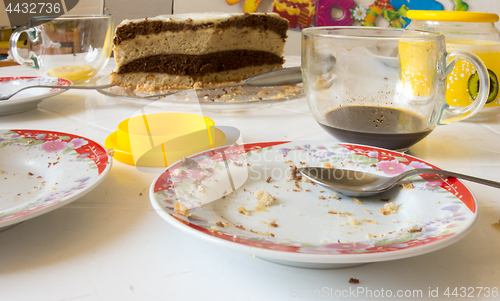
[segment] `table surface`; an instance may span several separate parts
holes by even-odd
[[[79,199],[58,209],[0,231],[0,300],[69,300],[82,301],[115,300],[264,300],[322,299],[318,291],[329,290],[350,299],[368,300],[370,295],[356,295],[351,292],[361,287],[374,293],[373,300],[379,292],[390,290],[395,294],[399,289],[407,295],[407,299],[427,299],[430,291],[440,299],[449,299],[444,294],[448,287],[451,294],[455,288],[475,288],[473,299],[497,299],[478,295],[479,287],[500,288],[500,231],[491,225],[500,219],[500,190],[467,182],[480,205],[479,222],[467,236],[455,244],[434,252],[405,259],[367,264],[351,268],[326,270],[297,268],[273,263],[199,240],[176,229],[161,218],[151,206],[148,195],[149,188],[157,173],[148,173],[114,160],[110,174],[98,187]],[[37,108],[26,112],[0,117],[0,129],[22,128],[54,130],[84,136],[103,144],[106,137],[116,129],[118,123],[140,111],[142,107],[90,91],[73,90],[42,101]],[[438,127],[425,139],[410,149],[411,154],[446,169],[500,181],[500,117],[488,122],[461,122]],[[202,111],[219,125],[239,128],[243,142],[289,140],[307,140],[334,141],[314,120],[304,99],[288,103],[235,113]],[[28,76],[37,75],[32,69],[17,66],[0,68],[0,76]],[[101,74],[109,74],[115,65],[111,61]],[[351,277],[358,278],[361,283],[354,285],[348,282]],[[410,297],[414,291],[422,291],[422,296]],[[177,108],[171,112],[183,112]]]

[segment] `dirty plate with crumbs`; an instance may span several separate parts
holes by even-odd
[[[35,217],[53,210],[79,198],[97,186],[107,175],[111,167],[111,158],[104,147],[88,138],[60,132],[37,130],[25,130],[13,129],[9,130],[0,130],[0,227],[11,225]]]
[[[112,97],[117,97],[126,102],[142,106],[169,107],[189,108],[191,106],[201,107],[204,109],[228,111],[236,111],[260,108],[267,105],[272,105],[299,99],[305,97],[302,84],[294,85],[266,87],[258,87],[242,86],[221,88],[201,89],[197,90],[193,89],[159,89],[148,91],[131,88],[114,86],[110,88],[96,90],[101,94]],[[110,84],[110,76],[105,76],[97,81],[98,85]],[[186,97],[184,92],[190,92],[190,96]]]
[[[310,141],[271,142],[236,145],[219,148],[194,155],[172,165],[154,180],[150,190],[151,201],[157,212],[169,223],[191,235],[213,243],[272,261],[294,266],[314,268],[332,268],[352,266],[370,262],[384,261],[414,256],[438,250],[463,238],[474,226],[478,217],[477,201],[467,187],[458,179],[446,179],[433,175],[422,175],[409,178],[401,186],[382,194],[364,198],[348,197],[308,181],[298,173],[297,167],[318,166],[358,170],[387,175],[396,175],[413,168],[438,168],[426,161],[401,153],[368,146]]]

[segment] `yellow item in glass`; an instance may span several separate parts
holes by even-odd
[[[63,78],[76,82],[86,80],[92,77],[94,72],[94,68],[89,65],[66,65],[62,66],[55,67],[49,70],[49,75],[51,76]]]
[[[475,53],[485,64],[488,68],[490,79],[490,91],[489,98],[485,107],[500,106],[500,96],[498,92],[499,85],[498,80],[498,76],[500,76],[500,43],[492,41],[470,40],[464,40],[452,39],[447,42],[447,51],[463,50]],[[466,106],[470,104],[475,97],[475,91],[477,91],[476,83],[474,75],[477,71],[472,64],[464,60],[459,60],[456,64],[452,72],[447,77],[447,89],[446,100],[448,104],[458,106]]]
[[[398,49],[400,62],[400,75],[401,85],[400,89],[407,97],[426,97],[430,96],[434,93],[435,77],[436,76],[435,69],[437,64],[438,50],[438,44],[433,41],[420,41],[412,39],[407,41],[401,40],[398,45]]]

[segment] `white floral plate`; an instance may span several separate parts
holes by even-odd
[[[35,130],[13,130],[0,130],[0,227],[11,225],[40,215],[49,212],[79,198],[97,186],[107,175],[111,167],[111,158],[104,147],[89,139],[75,135],[51,131]]]
[[[334,268],[409,257],[435,251],[458,241],[472,229],[478,218],[478,204],[469,189],[457,179],[445,179],[432,175],[414,176],[403,186],[377,196],[356,199],[338,194],[326,188],[307,182],[289,180],[291,176],[290,166],[332,166],[383,174],[398,174],[410,168],[437,167],[420,159],[405,154],[367,146],[318,142],[304,142],[284,142],[258,143],[220,148],[191,156],[197,163],[188,164],[179,162],[172,165],[153,182],[150,191],[151,202],[161,217],[174,226],[194,236],[218,245],[255,255],[269,260],[294,266],[314,268]],[[265,190],[277,199],[268,207],[259,208],[253,193]],[[183,205],[180,209],[189,209],[189,217],[185,211],[174,210],[174,205],[178,202]]]
[[[44,99],[50,97],[66,92],[66,90],[57,89],[57,86],[71,86],[72,82],[66,79],[50,77],[0,77],[0,95],[12,93],[26,86],[41,85],[53,85],[55,89],[41,88],[33,88],[22,91],[11,98],[7,100],[0,101],[0,116],[18,113],[33,109]]]

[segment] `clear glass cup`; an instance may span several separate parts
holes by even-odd
[[[463,50],[476,54],[484,62],[488,69],[490,80],[490,93],[486,104],[482,110],[466,121],[483,121],[493,119],[500,113],[500,96],[499,89],[500,69],[500,33],[493,23],[499,20],[498,14],[490,13],[452,11],[415,11],[408,11],[407,16],[412,20],[407,29],[428,30],[443,33],[446,38],[447,51]],[[457,62],[453,70],[447,77],[447,91],[446,100],[448,104],[456,106],[467,106],[476,98],[477,88],[480,84],[476,73],[476,69],[464,60]]]
[[[306,98],[310,109],[317,122],[328,132],[340,141],[369,145],[398,150],[406,149],[427,136],[439,124],[445,124],[471,117],[481,109],[487,100],[489,85],[481,85],[477,97],[473,103],[465,107],[451,106],[445,102],[446,76],[453,68],[455,61],[466,58],[476,67],[480,81],[487,82],[488,76],[487,69],[479,58],[474,54],[461,51],[446,53],[445,36],[434,32],[384,28],[350,27],[319,27],[304,29],[302,33],[302,69]]]
[[[10,39],[10,50],[16,62],[27,67],[35,68],[41,75],[58,77],[70,80],[74,83],[84,83],[99,72],[107,63],[112,51],[113,25],[113,15],[69,15],[53,19],[53,17],[34,17],[30,19],[28,27],[21,27],[15,30]],[[22,33],[27,33],[29,45],[29,57],[25,58],[18,52],[17,43]]]

